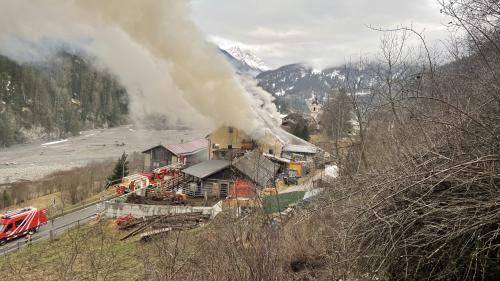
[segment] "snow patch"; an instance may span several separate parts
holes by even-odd
[[[251,67],[259,70],[264,71],[270,70],[270,67],[265,64],[262,60],[250,51],[249,50],[243,49],[237,46],[235,46],[224,50],[226,51],[232,56],[238,60],[244,62]]]
[[[280,91],[275,93],[276,96],[284,96],[285,95],[285,91],[283,90]]]
[[[370,92],[369,92],[359,91],[361,92],[356,92],[355,95],[358,96],[365,96],[370,94]]]
[[[48,146],[57,144],[66,142],[69,140],[67,139],[62,139],[64,140],[60,140],[46,143],[40,145],[43,146]]]
[[[331,182],[331,181],[339,176],[339,169],[337,165],[326,165],[324,171],[325,178],[327,182]]]

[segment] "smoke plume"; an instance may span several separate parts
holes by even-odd
[[[236,78],[229,64],[218,54],[218,50],[206,41],[189,17],[189,2],[182,0],[45,0],[22,1],[0,0],[0,53],[22,62],[37,60],[46,56],[53,50],[61,47],[80,50],[94,57],[96,64],[114,74],[126,88],[131,100],[131,113],[138,118],[145,113],[156,113],[165,114],[174,122],[182,122],[196,128],[205,128],[210,129],[223,125],[230,125],[243,129],[252,135],[258,133],[264,121],[276,123],[278,115],[269,94],[246,89]]]

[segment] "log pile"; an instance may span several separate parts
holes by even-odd
[[[151,205],[186,205],[186,196],[182,194],[177,194],[174,192],[156,192],[148,191],[146,198],[135,194],[130,194],[127,198],[126,203],[138,204]]]
[[[140,241],[149,241],[154,237],[175,230],[179,231],[193,229],[208,221],[211,215],[205,215],[200,212],[195,212],[193,213],[189,213],[170,215],[161,215],[144,218],[135,218],[131,216],[126,216],[118,218],[116,222],[120,230],[127,230],[128,232],[125,236],[120,239],[122,241],[134,236],[140,235]]]

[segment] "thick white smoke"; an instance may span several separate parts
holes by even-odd
[[[230,65],[219,56],[215,47],[205,41],[189,17],[189,2],[180,0],[42,0],[22,1],[0,0],[0,53],[21,61],[39,59],[57,47],[62,46],[82,50],[96,58],[96,62],[113,73],[126,88],[131,98],[131,110],[134,116],[139,117],[145,113],[158,113],[167,115],[174,122],[180,121],[193,127],[210,129],[223,125],[230,125],[243,129],[251,134],[258,134],[265,125],[263,120],[275,125],[279,122],[276,110],[269,94],[257,91],[250,92],[244,89],[252,86],[255,91],[255,85],[249,84],[244,86],[236,79]]]

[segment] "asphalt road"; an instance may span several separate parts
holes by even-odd
[[[32,239],[32,243],[36,243],[42,240],[50,238],[50,231],[53,230],[54,237],[63,233],[69,229],[73,228],[79,225],[84,224],[95,218],[99,207],[101,203],[97,203],[85,208],[62,216],[55,219],[40,227],[39,231],[33,235]],[[10,241],[4,246],[0,246],[0,255],[4,255],[15,251],[25,246],[25,237],[21,237],[14,240]]]

